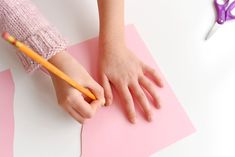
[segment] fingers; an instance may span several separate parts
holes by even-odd
[[[93,117],[95,113],[98,109],[100,107],[101,107],[102,102],[99,100],[98,99],[93,101],[90,103],[88,103],[85,99],[79,92],[74,89],[73,89],[64,101],[59,103],[74,119],[81,123],[84,123],[85,119],[89,119]]]
[[[97,100],[93,100],[97,103],[93,103],[99,106],[96,107],[98,108],[102,106],[104,106],[105,103],[104,92],[103,88],[98,84],[98,83],[94,82],[87,85],[87,86],[92,93],[96,96]]]
[[[163,87],[163,82],[160,77],[155,70],[155,69],[152,68],[147,65],[144,65],[144,69],[143,70],[144,74],[150,76],[151,78],[156,84],[157,85],[160,87]]]
[[[91,106],[91,107],[95,112],[103,105],[104,105],[101,101],[97,100],[92,101],[89,105]]]
[[[140,85],[150,94],[153,99],[154,105],[157,106],[155,107],[159,109],[160,107],[160,101],[158,96],[154,87],[154,84],[149,79],[145,77],[141,77],[139,80]]]
[[[140,86],[138,82],[135,82],[137,83],[132,83],[134,84],[130,85],[130,90],[131,90],[133,95],[140,105],[144,112],[148,121],[152,121],[152,117],[151,108],[147,98],[143,90]]]
[[[105,105],[107,106],[111,104],[113,99],[112,90],[110,83],[106,75],[104,73],[103,76],[101,78],[101,82],[104,89],[104,93],[106,102]]]
[[[79,101],[75,102],[72,104],[70,105],[79,113],[80,113],[82,117],[88,119],[92,118],[95,113],[96,110],[95,109],[99,107],[95,107],[95,108],[90,106],[90,104],[89,104],[85,101],[80,101],[78,102]]]
[[[83,118],[88,118],[88,119],[93,117],[95,113],[98,109],[99,108],[105,104],[104,94],[104,90],[103,89],[98,83],[94,82],[90,83],[87,86],[96,97],[98,99],[89,102],[85,101],[84,97],[80,96],[81,97],[75,96],[77,97],[72,98],[71,103],[73,106],[73,108],[83,116]]]
[[[86,102],[82,96],[77,92],[79,91],[72,91],[74,92],[69,95],[67,99],[65,103],[66,103],[66,106],[70,106],[79,113],[80,113],[80,115],[84,118],[90,118],[94,115],[95,111],[91,106],[90,104]]]
[[[76,110],[69,106],[69,107],[66,108],[67,112],[76,120],[80,123],[82,123],[80,124],[84,123],[85,120]]]
[[[135,123],[136,121],[135,109],[133,101],[132,96],[127,86],[122,85],[117,88],[118,90],[118,92],[123,101],[124,105],[125,106],[128,118],[129,119],[131,123]]]
[[[85,86],[95,95],[97,99],[93,101],[90,99],[88,100],[87,98],[89,97],[84,96],[77,90],[71,87],[66,91],[66,95],[58,99],[58,103],[67,111],[68,111],[71,116],[78,121],[78,122],[83,123],[85,119],[89,119],[92,118],[98,109],[100,107],[105,103],[104,94],[103,88],[97,83],[94,81],[88,81],[89,85],[83,85]]]

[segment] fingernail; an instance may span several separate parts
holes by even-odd
[[[159,109],[161,108],[161,104],[162,104],[160,99],[158,97],[158,99],[155,103],[156,108]]]
[[[152,116],[150,115],[148,115],[147,118],[150,123],[152,120]]]
[[[155,105],[156,109],[160,109],[161,107],[160,103],[158,102],[156,102]]]
[[[105,105],[106,107],[109,106],[109,100],[106,100]]]
[[[136,118],[135,117],[131,117],[130,120],[132,124],[135,124],[136,122]]]
[[[101,101],[101,105],[103,106],[107,106],[105,105],[106,103],[105,99],[102,99]]]
[[[105,106],[109,106],[111,103],[111,99],[106,99],[106,101]]]

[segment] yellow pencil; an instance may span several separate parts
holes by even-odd
[[[96,98],[88,89],[83,87],[75,81],[72,79],[67,75],[52,64],[42,57],[35,52],[31,49],[21,42],[17,40],[9,34],[6,32],[2,34],[2,37],[10,43],[15,46],[22,52],[35,61],[43,66],[48,70],[62,79],[85,95],[92,99],[93,100],[97,99]]]

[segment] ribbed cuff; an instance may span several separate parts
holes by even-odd
[[[64,39],[62,37],[56,30],[55,28],[47,27],[49,28],[44,28],[40,30],[36,33],[27,38],[23,43],[24,43],[34,50],[36,52],[41,56],[47,60],[49,59],[57,53],[58,53],[65,50],[66,48],[66,43]],[[32,60],[28,57],[23,54],[24,53],[18,52],[17,54],[19,57],[24,67],[27,72],[31,72],[39,68],[41,66]]]

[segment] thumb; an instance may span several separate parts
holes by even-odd
[[[96,102],[94,103],[100,106],[104,106],[105,102],[104,91],[102,87],[97,83],[96,83],[92,85],[88,85],[89,90],[95,95],[96,98],[97,99],[91,102]]]

